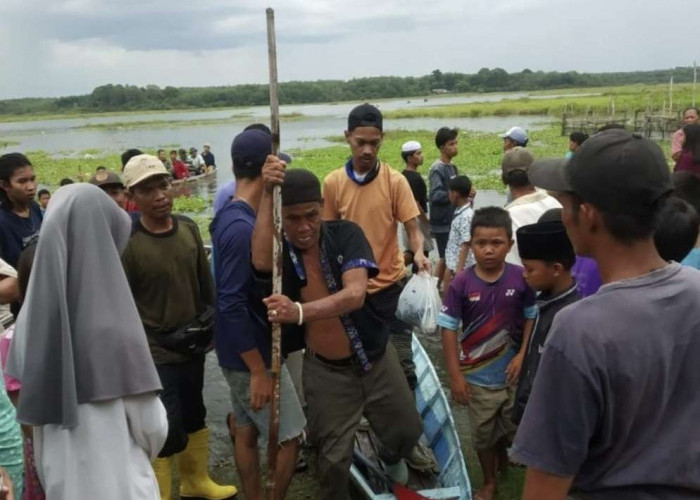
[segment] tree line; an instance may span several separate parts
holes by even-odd
[[[528,69],[515,73],[509,73],[501,68],[483,68],[474,74],[443,72],[437,69],[428,75],[417,77],[399,77],[389,76],[357,78],[346,81],[338,80],[300,81],[283,82],[279,86],[280,104],[294,104],[367,100],[383,98],[398,98],[428,95],[432,92],[486,92],[539,90],[559,88],[606,86],[667,83],[673,75],[675,83],[693,82],[693,68],[680,67],[672,69],[649,71],[605,73],[553,72],[533,71]],[[90,94],[55,98],[28,98],[0,100],[0,115],[43,114],[81,112],[182,109],[264,105],[269,103],[268,85],[263,84],[205,87],[181,87],[149,85],[144,87],[116,84],[107,84],[95,88]]]

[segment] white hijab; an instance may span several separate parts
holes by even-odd
[[[20,422],[31,425],[59,424],[67,429],[78,425],[77,408],[79,404],[112,399],[159,390],[161,386],[147,343],[145,333],[119,257],[129,240],[132,225],[129,216],[100,189],[93,185],[80,183],[66,186],[56,191],[46,212],[39,239],[25,301],[18,317],[6,372],[22,382],[17,415]]]

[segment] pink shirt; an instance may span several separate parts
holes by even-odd
[[[4,332],[0,338],[0,360],[2,363],[4,380],[7,392],[12,392],[20,390],[21,384],[18,380],[5,374],[4,375],[4,370],[11,343],[14,330],[14,325],[12,325]]]
[[[671,156],[673,157],[676,155],[681,153],[685,138],[684,134],[682,129],[679,129],[673,134],[671,142]]]

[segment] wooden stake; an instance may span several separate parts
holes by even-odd
[[[277,464],[279,428],[280,379],[281,359],[281,325],[273,322],[272,333],[272,345],[271,370],[273,381],[273,391],[270,407],[268,458],[267,496],[269,500],[276,500],[276,483],[275,479]],[[274,20],[274,12],[272,8],[266,8],[270,90],[271,121],[272,139],[272,155],[279,154],[280,136],[279,110],[276,42]],[[274,233],[273,256],[273,294],[282,294],[282,254],[283,250],[281,232],[281,187],[275,186],[273,193],[273,211]]]

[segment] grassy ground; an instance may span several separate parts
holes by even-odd
[[[580,114],[588,112],[608,116],[613,108],[617,114],[627,111],[628,115],[632,116],[636,110],[643,109],[661,110],[669,105],[668,85],[631,85],[629,86],[571,89],[557,91],[533,92],[533,97],[508,99],[498,102],[486,102],[455,104],[440,106],[397,110],[384,113],[386,118],[402,118],[439,117],[444,118],[521,115],[549,115],[559,118],[563,113]],[[688,84],[674,86],[674,110],[678,110],[692,103],[692,86]],[[557,94],[561,97],[546,98]],[[600,95],[580,95],[580,94],[602,94]]]
[[[455,158],[455,162],[463,173],[469,176],[477,189],[504,189],[500,177],[500,165],[503,153],[502,148],[502,141],[497,134],[467,131],[461,131],[459,138],[459,155]],[[396,169],[403,170],[403,161],[400,155],[400,147],[407,140],[417,140],[422,144],[425,161],[421,169],[426,177],[431,163],[440,157],[434,142],[434,131],[387,131],[380,152],[380,158]],[[307,168],[321,178],[325,177],[330,171],[343,165],[350,155],[349,147],[344,142],[336,146],[307,150],[291,151],[294,161],[293,166]],[[564,155],[568,146],[568,138],[561,136],[559,127],[555,126],[531,131],[529,147],[536,157],[559,157]],[[661,141],[662,148],[668,154],[668,141]],[[343,138],[331,138],[339,141]]]

